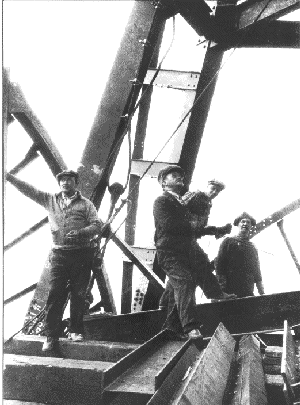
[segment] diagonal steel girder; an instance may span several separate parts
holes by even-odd
[[[154,52],[156,44],[167,17],[169,17],[164,8],[156,7],[151,1],[136,1],[131,14],[105,89],[92,127],[84,150],[78,171],[82,180],[80,187],[83,194],[92,199],[96,207],[99,208],[122,141],[127,131],[128,116],[132,113]]]
[[[237,29],[243,29],[248,27],[260,21],[265,20],[276,19],[289,13],[292,11],[300,8],[300,0],[253,0],[246,2],[239,5],[236,10],[236,15]]]

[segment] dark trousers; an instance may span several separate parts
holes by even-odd
[[[181,334],[182,330],[186,333],[195,328],[199,328],[201,322],[196,315],[196,304],[195,295],[196,287],[200,286],[208,298],[215,298],[221,295],[222,291],[216,278],[213,274],[209,260],[205,253],[195,241],[185,253],[158,249],[158,256],[159,264],[169,277],[166,287],[166,291],[161,298],[160,303],[161,306],[168,304],[168,314],[164,327],[175,330]]]
[[[90,277],[94,254],[94,249],[84,248],[86,249],[70,250],[53,249],[50,256],[49,281],[49,292],[46,304],[45,324],[46,330],[46,335],[50,337],[59,337],[60,333],[62,318],[67,296],[67,287],[69,287],[70,299],[70,332],[83,333],[83,318],[85,307],[85,300],[86,292]]]

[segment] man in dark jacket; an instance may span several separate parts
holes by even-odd
[[[223,290],[228,293],[233,293],[240,297],[253,296],[255,283],[260,295],[264,294],[264,286],[263,286],[257,249],[249,239],[250,230],[256,223],[255,219],[245,212],[235,219],[234,223],[239,229],[237,236],[225,238],[220,246],[218,255],[216,261],[216,273],[221,286]]]
[[[190,212],[180,195],[185,186],[184,181],[184,171],[177,164],[165,168],[160,171],[158,178],[164,192],[154,202],[155,237],[154,239],[157,251],[158,264],[168,276],[170,284],[168,314],[165,327],[179,334],[183,332],[191,338],[202,337],[199,329],[200,325],[196,315],[195,291],[198,284],[208,298],[223,299],[232,297],[223,293],[216,278],[212,273],[211,265],[206,254],[197,243],[197,238],[206,235],[214,235],[221,236],[224,232],[224,228],[205,227],[196,220],[191,218]]]
[[[84,197],[76,188],[78,183],[78,174],[73,171],[63,171],[56,176],[61,192],[56,194],[51,194],[39,190],[27,183],[8,173],[5,178],[20,191],[47,210],[52,237],[53,244],[50,256],[49,278],[50,284],[48,298],[46,304],[45,324],[47,339],[44,343],[42,350],[47,351],[55,349],[57,345],[65,301],[66,285],[70,285],[70,329],[69,338],[74,341],[83,341],[83,318],[85,307],[85,301],[86,291],[91,273],[94,250],[91,246],[91,239],[96,235],[101,235],[104,224],[99,220],[96,209],[92,202]]]

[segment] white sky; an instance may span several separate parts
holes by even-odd
[[[238,49],[226,53],[224,57],[225,64],[220,73],[192,184],[193,188],[203,188],[208,179],[215,177],[225,182],[227,189],[215,200],[210,221],[215,225],[222,225],[232,220],[245,209],[259,220],[300,197],[299,176],[299,135],[300,49]],[[47,130],[69,167],[77,167],[103,91],[126,21],[131,9],[132,1],[4,1],[3,6],[3,48],[4,66],[10,69],[11,80],[19,83],[28,102]],[[37,281],[50,246],[49,230],[45,228],[5,254],[5,298]],[[300,289],[299,275],[275,224],[274,225],[253,240],[259,250],[263,276],[267,293]],[[202,46],[196,46],[199,38],[181,18],[176,16],[176,40],[163,66],[167,69],[200,71],[205,50]],[[10,209],[5,211],[5,235],[7,243],[45,216],[44,209],[23,198],[20,208],[20,193],[7,186],[7,199]],[[155,110],[146,141],[148,158],[153,158],[159,149],[159,140],[170,136],[179,122],[178,104],[183,102],[179,93],[173,95]],[[160,191],[154,179],[145,179],[141,186],[147,196],[142,202],[137,229],[137,246],[151,246],[153,237],[152,203]],[[20,161],[30,146],[30,140],[14,122],[8,132],[8,170]],[[57,186],[48,169],[41,162],[35,162],[19,175],[44,190],[55,191]],[[298,232],[300,215],[296,212],[285,218],[285,230],[300,261],[300,250]],[[117,307],[119,303],[122,265],[120,256],[117,268],[107,268],[113,285]],[[119,159],[112,181],[125,182],[127,160]],[[221,242],[207,236],[201,243],[213,259]],[[167,25],[164,43],[164,50],[171,41],[172,25],[171,19]],[[22,318],[31,297],[27,296],[22,300],[23,310],[18,309]],[[299,20],[299,12],[295,12],[292,19]],[[10,308],[11,313],[15,312],[14,303]],[[158,99],[163,94],[156,90]]]

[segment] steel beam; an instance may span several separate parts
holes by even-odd
[[[28,104],[20,87],[15,83],[10,83],[9,96],[9,113],[13,115],[19,122],[37,146],[50,169],[54,175],[67,168],[67,167],[60,153],[52,141],[49,135]]]
[[[240,30],[221,39],[214,47],[216,49],[224,50],[232,48],[252,47],[267,48],[300,48],[300,22],[284,21],[260,21],[260,22],[243,31]]]
[[[256,224],[255,226],[251,228],[250,233],[250,238],[254,237],[256,235],[274,223],[279,221],[287,215],[300,208],[300,198],[296,200],[270,215]]]
[[[164,8],[156,7],[149,1],[136,1],[122,40],[96,115],[91,131],[82,156],[79,171],[83,179],[81,190],[85,196],[92,196],[94,204],[99,207],[109,180],[110,175],[123,138],[127,130],[127,117],[132,113],[145,77],[154,52],[155,47],[166,19]],[[135,80],[134,85],[130,80]]]
[[[292,292],[250,297],[214,303],[207,303],[196,306],[197,319],[203,324],[203,333],[205,337],[212,336],[220,321],[221,321],[231,334],[245,334],[279,330],[283,329],[283,320],[288,319],[292,327],[300,323],[300,314],[299,310],[300,296],[300,291],[292,291]],[[144,311],[129,314],[109,317],[97,316],[86,316],[84,319],[85,330],[87,339],[98,340],[135,342],[145,341],[152,337],[160,331],[165,320],[166,315],[166,311],[158,310]]]
[[[190,183],[195,166],[204,130],[216,84],[218,76],[218,72],[220,68],[224,51],[216,50],[210,47],[207,51],[201,72],[196,92],[194,107],[191,113],[179,161],[179,165],[185,170],[188,183]]]
[[[259,0],[255,1],[251,0],[240,4],[236,9],[236,14],[237,28],[242,29],[246,28],[259,21],[269,19],[276,19],[287,14],[296,9],[300,8],[300,0]]]
[[[132,159],[143,159],[144,143],[146,135],[146,131],[149,114],[153,88],[143,84],[142,93],[139,103],[138,117],[135,134],[134,148],[132,154]],[[136,222],[138,206],[140,184],[140,176],[133,174],[131,170],[129,181],[128,194],[131,204],[127,206],[127,216],[125,224],[125,242],[132,246],[135,242]],[[121,313],[126,313],[131,312],[132,294],[133,263],[124,261],[123,266],[122,297],[121,295]],[[158,62],[158,58],[164,30],[165,23],[162,25],[155,49],[150,63],[150,67],[156,67]]]
[[[283,228],[283,219],[282,219],[276,223],[284,240],[290,253],[293,260],[300,275],[300,265],[295,254],[291,245],[289,241]]]

